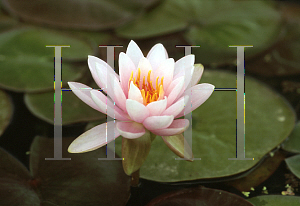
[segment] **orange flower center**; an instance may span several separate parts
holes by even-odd
[[[137,78],[133,78],[133,72],[132,70],[131,75],[128,82],[129,86],[127,87],[129,88],[131,81],[132,81],[135,86],[140,89],[143,99],[143,104],[146,105],[152,102],[157,101],[163,99],[164,95],[163,84],[163,78],[165,77],[162,77],[160,83],[158,83],[159,77],[156,78],[156,82],[155,87],[156,85],[155,89],[152,84],[152,81],[150,81],[151,70],[150,69],[147,76],[147,80],[144,75],[143,79],[142,84],[140,84],[141,72],[139,67],[138,71]]]

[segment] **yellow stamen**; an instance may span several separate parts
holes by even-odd
[[[143,104],[146,105],[150,103],[155,101],[162,100],[164,97],[163,82],[163,78],[165,77],[162,77],[160,83],[158,83],[159,81],[159,77],[156,77],[155,86],[155,88],[154,89],[150,76],[151,78],[151,73],[152,71],[150,69],[147,75],[147,81],[145,76],[143,76],[143,80],[141,85],[140,86],[141,75],[141,71],[139,67],[137,74],[136,73],[136,77],[133,78],[133,72],[132,70],[131,75],[128,82],[128,89],[130,86],[130,82],[132,81],[134,85],[138,87],[140,89],[143,100]]]

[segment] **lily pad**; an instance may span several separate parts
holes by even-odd
[[[130,181],[130,177],[124,174],[121,161],[99,161],[98,158],[105,157],[106,149],[102,148],[96,151],[83,154],[71,154],[67,152],[67,148],[74,138],[62,138],[62,157],[67,158],[71,158],[71,160],[45,160],[45,158],[53,158],[54,144],[53,138],[36,137],[31,145],[30,154],[30,172],[17,160],[5,151],[0,148],[0,194],[1,204],[14,206],[25,205],[30,205],[35,206],[41,205],[45,206],[66,205],[85,205],[89,206],[98,205],[125,205],[129,197]]]
[[[300,179],[300,155],[296,155],[291,157],[290,157],[286,159],[285,160],[289,169],[290,169],[292,173]]]
[[[28,182],[30,179],[30,175],[27,169],[20,162],[5,151],[0,148],[0,188],[0,194],[1,204],[4,205],[18,206],[19,205],[29,205],[36,206],[40,205],[40,201],[38,196],[33,189],[29,186]]]
[[[44,200],[59,205],[107,205],[125,205],[130,195],[130,177],[125,174],[123,170],[121,161],[99,161],[98,158],[105,157],[106,149],[102,148],[95,151],[82,154],[71,154],[67,152],[67,148],[74,138],[63,138],[62,158],[71,158],[71,160],[64,160],[48,161],[44,159],[53,157],[54,143],[53,139],[41,137],[36,137],[31,147],[30,162],[30,168],[34,179],[41,180],[38,186]]]
[[[12,102],[11,102],[9,97],[4,91],[0,90],[0,136],[1,136],[8,125],[10,121],[12,116],[13,110]]]
[[[25,21],[52,26],[64,28],[81,29],[88,29],[93,30],[113,28],[132,19],[145,8],[158,1],[159,0],[144,0],[140,1],[134,0],[80,0],[76,1],[68,0],[61,1],[51,0],[41,0],[37,2],[32,2],[29,4],[22,1],[12,0],[5,0],[3,3],[5,7],[9,12]]]
[[[81,77],[85,70],[81,67],[76,67],[72,64],[68,64],[67,60],[71,61],[86,60],[87,56],[93,53],[92,47],[84,41],[61,33],[43,29],[33,28],[23,28],[8,31],[0,34],[0,53],[2,54],[0,60],[0,86],[10,90],[21,92],[38,92],[53,89],[54,69],[53,58],[54,60],[54,48],[47,48],[46,45],[70,45],[70,48],[62,48],[62,56],[63,62],[62,66],[63,76],[63,85],[65,85],[67,81],[73,81]]]
[[[263,196],[259,196],[248,199],[247,200],[253,204],[255,206],[280,206],[284,205],[295,206],[299,206],[300,204],[300,197],[294,196],[290,196],[272,195],[265,195]]]
[[[168,148],[160,137],[156,137],[152,144],[148,158],[142,166],[140,172],[141,177],[150,180],[162,182],[174,182],[208,178],[216,178],[228,176],[240,173],[250,169],[259,162],[261,158],[274,148],[278,146],[291,132],[295,123],[295,114],[293,110],[283,97],[273,91],[263,84],[253,79],[246,76],[245,85],[245,145],[245,158],[254,158],[254,160],[227,160],[236,157],[236,91],[215,91],[205,103],[192,112],[192,133],[193,137],[192,142],[193,153],[195,158],[201,158],[201,160],[194,160],[194,162],[189,162],[181,160],[175,160],[176,156]],[[216,88],[234,88],[236,84],[236,74],[222,71],[211,71],[207,69],[202,76],[201,83],[207,82],[216,86]],[[116,138],[116,150],[117,154],[121,154],[121,138]]]
[[[294,129],[288,138],[284,143],[282,147],[283,149],[287,151],[296,153],[300,153],[300,122],[298,122],[295,127]]]
[[[277,41],[281,28],[281,17],[279,12],[269,3],[261,1],[234,1],[230,0],[220,1],[192,0],[166,0],[159,6],[143,16],[130,23],[125,25],[117,30],[117,35],[128,38],[146,38],[161,35],[186,29],[185,34],[186,40],[193,45],[200,45],[202,48],[195,49],[194,53],[199,56],[198,61],[204,64],[211,64],[232,63],[236,58],[236,48],[228,48],[228,45],[254,45],[254,47],[246,49],[247,57],[252,56],[264,50]]]
[[[106,119],[106,115],[93,109],[80,100],[77,96],[74,95],[72,91],[62,91],[62,124],[64,125],[81,122],[85,122]],[[31,93],[33,94],[28,93],[24,95],[24,100],[27,107],[31,112],[33,114],[39,118],[49,123],[54,124],[54,90],[53,92],[49,92],[38,94]]]
[[[218,205],[227,206],[233,206],[237,205],[242,206],[253,206],[251,203],[240,197],[234,194],[225,191],[207,188],[201,187],[199,188],[195,188],[185,189],[177,191],[162,195],[152,200],[147,206],[164,206],[168,205],[179,206],[185,205],[186,206]]]

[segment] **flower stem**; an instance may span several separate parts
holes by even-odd
[[[131,178],[131,186],[134,187],[138,187],[139,183],[139,170],[138,170],[134,172],[133,171]]]

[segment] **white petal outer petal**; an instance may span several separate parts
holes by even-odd
[[[138,138],[145,134],[146,131],[143,125],[139,123],[135,122],[117,122],[117,128],[121,136],[129,139],[133,139]]]
[[[163,100],[155,101],[150,103],[145,107],[149,110],[150,116],[157,116],[161,115],[162,112],[165,111],[167,104],[167,98],[166,96]]]
[[[128,99],[131,99],[139,102],[143,104],[143,98],[141,92],[133,83],[132,81],[130,84],[130,87],[128,95]]]
[[[185,56],[180,59],[175,63],[174,76],[175,76],[180,72],[194,65],[195,60],[195,56],[192,54]]]
[[[130,120],[128,115],[115,105],[113,103],[109,98],[99,91],[95,90],[93,90],[90,92],[93,100],[100,109],[104,111],[109,116],[116,119],[126,121]]]
[[[141,58],[144,57],[144,56],[141,50],[136,43],[132,40],[131,40],[127,48],[126,53],[128,56],[132,61],[135,65],[136,69],[138,65]]]
[[[166,50],[163,45],[159,43],[159,44],[154,45],[149,52],[147,56],[147,58],[150,62],[152,66],[154,72],[159,66],[159,65],[163,63],[168,57],[166,51]]]
[[[88,58],[88,65],[92,75],[96,83],[100,88],[98,89],[103,89],[103,91],[107,92],[106,88],[107,80],[106,82],[107,76],[107,72],[114,74],[117,79],[119,79],[119,77],[114,71],[107,63],[100,59],[96,57],[89,55]],[[101,73],[101,76],[99,76],[99,74],[96,70],[98,69],[96,68],[103,70]]]
[[[109,84],[110,88],[108,88],[108,93],[107,93],[111,98],[117,105],[118,106],[124,111],[126,111],[126,97],[122,89],[119,81],[112,75],[110,75],[110,79]]]
[[[132,61],[128,56],[128,55],[122,52],[119,55],[119,68],[120,80],[122,88],[126,97],[128,96],[128,83],[132,70],[135,74],[136,68],[136,67],[134,63]]]
[[[172,122],[172,123],[169,127],[164,129],[152,130],[151,132],[157,135],[162,136],[170,136],[182,133],[188,128],[189,124],[189,120],[185,119],[177,119]]]
[[[141,123],[145,120],[145,118],[149,117],[149,112],[145,105],[142,104],[134,100],[128,99],[126,101],[126,106],[127,112],[132,120],[136,122]]]
[[[194,70],[191,81],[191,87],[197,84],[200,80],[202,76],[204,69],[203,65],[201,64],[195,64],[194,66]]]
[[[111,122],[104,123],[100,125],[96,126],[89,130],[84,133],[75,139],[70,145],[68,149],[69,153],[79,153],[91,151],[99,148],[114,140],[114,139],[120,135],[117,129],[116,130],[116,125],[114,121],[109,121]],[[114,136],[112,137],[107,137],[106,134],[107,128],[111,128],[109,127],[114,127]]]
[[[174,119],[174,116],[172,115],[168,115],[170,116],[152,116],[148,117],[144,120],[143,124],[145,127],[146,128],[151,131],[154,130],[166,128],[170,126]]]
[[[188,101],[188,104],[192,103],[192,106],[187,107],[182,111],[174,118],[178,118],[181,117],[184,115],[188,114],[197,108],[207,100],[210,96],[214,90],[215,86],[207,83],[203,83],[194,86],[188,89],[184,94],[187,95],[190,93],[191,95],[190,94],[191,101]]]
[[[106,114],[106,111],[99,108],[92,99],[90,92],[93,90],[92,88],[80,83],[74,82],[68,82],[69,86],[74,94],[79,98],[85,103],[94,109],[99,111],[105,114]]]
[[[168,100],[167,107],[168,107],[180,96],[178,96],[184,85],[184,77],[180,77],[178,82],[172,90],[168,96]]]
[[[189,98],[188,96],[183,96],[185,97],[182,97],[176,102],[166,109],[161,115],[170,115],[177,116],[184,108],[187,103]]]
[[[152,81],[153,87],[156,88],[155,84],[157,76],[158,78],[159,76],[159,83],[162,77],[164,77],[163,82],[163,87],[165,92],[172,81],[173,80],[173,76],[174,68],[175,63],[173,58],[169,58],[162,62],[163,63],[159,65],[158,69],[155,70],[154,74],[151,79]]]

